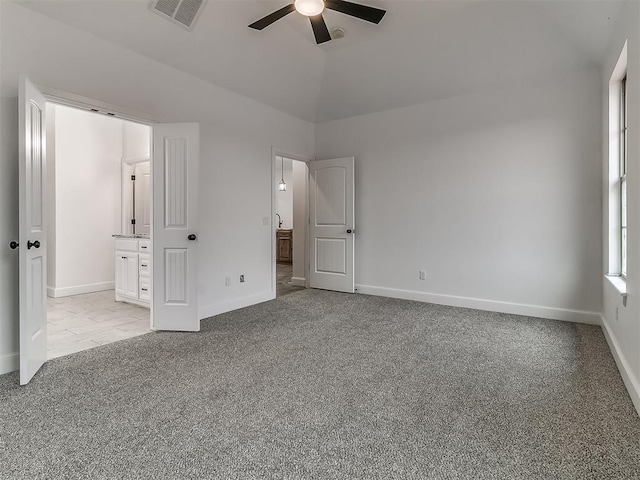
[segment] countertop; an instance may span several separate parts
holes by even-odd
[[[149,234],[113,234],[112,237],[117,238],[123,238],[142,239],[148,239],[150,238]]]

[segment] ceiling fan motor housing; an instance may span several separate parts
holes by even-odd
[[[385,10],[360,4],[350,2],[343,0],[295,0],[295,3],[290,4],[264,17],[249,25],[249,27],[257,30],[261,30],[294,11],[297,11],[303,15],[308,16],[312,27],[317,45],[333,39],[321,13],[326,8],[373,23],[378,24],[386,14]],[[335,28],[333,38],[342,38],[344,35],[344,30],[340,28]]]
[[[297,11],[301,14],[307,16],[315,16],[321,14],[325,7],[324,0],[295,0],[294,6]]]

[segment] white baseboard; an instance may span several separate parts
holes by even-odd
[[[414,291],[362,285],[356,285],[357,293],[411,300],[450,306],[460,307],[527,316],[597,325],[601,325],[601,318],[600,313],[586,311],[563,309],[548,307],[479,299]]]
[[[91,293],[115,289],[115,281],[110,282],[105,282],[67,287],[55,288],[47,287],[47,295],[50,297],[57,298],[81,294]]]
[[[200,320],[224,313],[246,307],[271,300],[275,299],[275,291],[269,290],[252,295],[224,302],[217,304],[199,307],[198,312]]]
[[[0,375],[15,371],[19,369],[19,354],[17,353],[1,356],[0,357]]]
[[[306,278],[302,277],[292,277],[291,281],[291,285],[298,286],[306,287]]]
[[[601,317],[602,323],[601,327],[622,378],[625,385],[638,414],[640,415],[640,383],[637,378],[633,373],[615,337],[609,327],[608,323],[604,317]]]

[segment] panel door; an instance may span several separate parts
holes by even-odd
[[[27,77],[21,77],[19,92],[19,279],[20,303],[20,385],[27,384],[47,359],[46,286],[46,250],[46,216],[44,206],[46,195],[46,180],[45,98]]]
[[[152,214],[153,264],[152,328],[156,330],[199,331],[200,327],[197,308],[197,268],[198,240],[197,236],[198,196],[199,124],[160,124],[153,127],[153,150],[152,173],[153,193]]]
[[[354,156],[349,158],[315,161],[309,163],[310,179],[310,280],[309,287],[353,293],[355,288],[354,280],[355,260],[355,217]]]

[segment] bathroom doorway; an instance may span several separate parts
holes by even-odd
[[[139,302],[137,291],[133,301],[116,301],[118,264],[116,260],[114,235],[143,234],[135,242],[151,241],[148,227],[150,215],[150,151],[151,127],[88,110],[47,102],[47,220],[47,359],[54,358],[150,332],[150,315],[149,302]],[[142,255],[136,252],[126,252],[131,257],[136,256],[136,270]],[[139,176],[137,195],[133,186],[134,175]]]
[[[274,160],[276,182],[274,183],[275,195],[274,207],[275,211],[274,225],[275,257],[275,293],[278,297],[302,290],[307,287],[307,258],[308,186],[308,170],[306,162],[289,156],[276,154]]]

